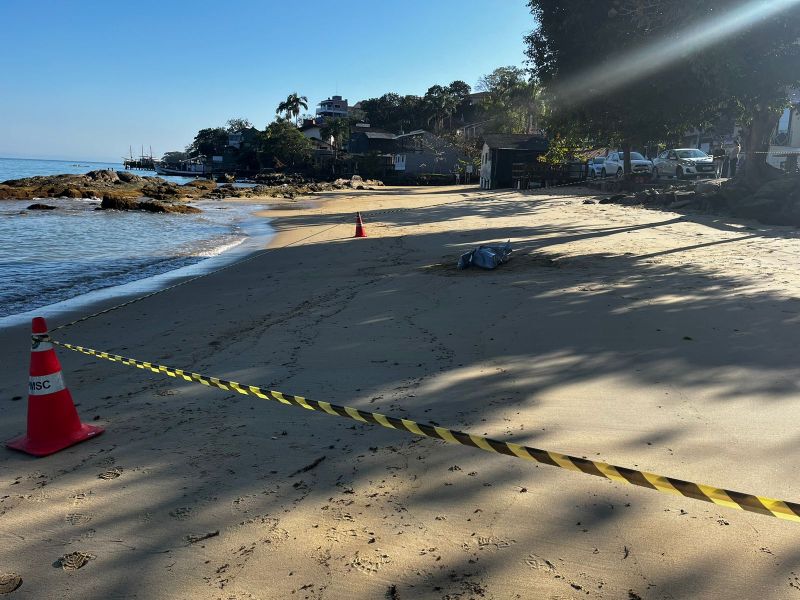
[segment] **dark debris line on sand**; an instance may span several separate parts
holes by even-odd
[[[189,544],[193,544],[219,535],[219,530],[214,531],[203,534],[191,534],[185,537]]]
[[[289,475],[289,477],[293,477],[299,474],[307,472],[313,469],[319,465],[319,464],[325,460],[326,456],[324,455],[308,465],[296,471]]]

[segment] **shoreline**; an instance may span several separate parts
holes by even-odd
[[[111,303],[116,300],[125,299],[160,290],[173,285],[180,280],[191,278],[208,273],[240,260],[250,254],[257,252],[259,248],[268,246],[275,232],[259,213],[265,210],[262,206],[267,204],[268,198],[256,198],[241,204],[254,206],[249,215],[234,224],[242,228],[244,237],[211,250],[189,255],[186,259],[196,259],[194,262],[144,277],[131,279],[123,283],[102,287],[62,300],[21,312],[0,317],[0,330],[30,321],[32,317],[45,314],[53,320],[88,309],[90,313],[94,307]],[[182,255],[175,254],[173,258],[177,258]]]
[[[452,187],[336,193],[300,210],[288,203],[266,210],[276,231],[269,254],[68,329],[65,341],[187,370],[345,405],[718,486],[792,500],[798,496],[786,450],[794,445],[798,370],[792,359],[800,310],[800,279],[795,268],[800,241],[778,229],[748,231],[705,218],[612,205],[585,205],[581,195],[487,191]],[[104,435],[39,461],[7,450],[0,468],[0,530],[4,535],[0,566],[24,579],[14,598],[74,596],[262,600],[305,596],[319,600],[397,598],[578,597],[612,600],[624,597],[782,597],[796,570],[794,524],[426,439],[185,382],[59,349],[58,354],[82,419],[107,427]],[[19,434],[25,418],[25,393],[29,331],[0,331],[0,398],[6,417],[0,424],[3,440]],[[455,270],[457,256],[478,244],[510,240],[514,247],[512,260],[495,271]],[[75,574],[52,568],[53,560],[75,550],[97,557]],[[352,240],[355,211],[363,213],[368,238]],[[98,475],[115,468],[120,476],[107,481]]]

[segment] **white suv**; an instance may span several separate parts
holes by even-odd
[[[613,152],[609,154],[604,163],[600,174],[604,178],[608,176],[622,178],[624,173],[624,152]],[[653,163],[637,152],[631,152],[630,157],[631,167],[633,175],[641,175],[652,176]]]
[[[654,178],[668,176],[678,179],[704,177],[715,177],[713,159],[701,150],[692,148],[669,149],[660,153],[654,161],[655,165]]]

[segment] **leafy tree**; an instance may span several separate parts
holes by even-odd
[[[344,118],[331,118],[326,120],[320,129],[324,138],[333,139],[333,147],[338,150],[342,148],[345,141],[349,139],[351,128],[351,120]]]
[[[309,162],[313,148],[312,142],[302,134],[296,126],[287,120],[279,120],[269,124],[262,135],[261,152],[263,159],[261,164],[270,162],[293,167],[303,166]]]
[[[186,152],[180,151],[169,151],[164,154],[161,160],[161,162],[168,164],[177,164],[189,158],[189,156]]]
[[[423,103],[427,114],[427,119],[428,123],[434,122],[435,131],[440,131],[443,129],[445,120],[450,119],[452,115],[458,107],[459,103],[459,98],[452,93],[449,89],[438,85],[434,85],[428,89],[423,99]]]
[[[704,127],[723,116],[734,116],[748,128],[745,142],[747,176],[757,179],[770,176],[765,154],[754,154],[766,149],[782,108],[788,104],[788,88],[800,84],[800,5],[783,2],[757,3],[732,0],[616,0],[612,3],[600,0],[528,0],[538,27],[525,39],[534,73],[556,99],[550,128],[569,136],[581,131],[601,143],[620,144],[626,151],[632,144],[672,140],[693,127]]]
[[[222,155],[228,142],[228,133],[226,129],[219,127],[214,128],[208,128],[202,129],[198,132],[193,141],[187,148],[187,152],[190,157]]]
[[[400,100],[398,108],[398,117],[399,123],[395,130],[409,131],[423,128],[425,122],[424,105],[422,98],[415,95],[405,95]]]
[[[288,98],[279,104],[276,109],[276,114],[284,113],[287,120],[293,119],[297,120],[302,111],[308,109],[308,99],[304,96],[300,96],[295,92],[286,97]]]
[[[373,126],[393,131],[399,128],[399,124],[401,120],[401,111],[402,97],[398,94],[391,92],[383,95],[381,97],[368,99],[361,102],[361,108],[365,115],[366,120]]]
[[[541,118],[546,112],[545,96],[540,84],[521,68],[513,66],[507,66],[496,69],[491,73],[480,78],[477,86],[479,90],[488,93],[484,106],[485,117],[492,120],[491,130],[500,133],[527,133],[539,128]]]
[[[227,121],[226,125],[226,129],[228,133],[240,133],[245,130],[253,127],[252,123],[248,119],[244,118],[232,118]]]
[[[456,98],[457,102],[456,112],[462,124],[466,122],[471,116],[472,111],[471,100],[471,87],[460,79],[452,82],[446,88],[450,95]]]

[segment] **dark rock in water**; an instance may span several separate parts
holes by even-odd
[[[137,183],[143,181],[143,177],[126,171],[118,171],[117,174],[119,180],[125,183]]]
[[[216,189],[217,185],[214,181],[206,179],[196,179],[187,183],[182,187],[187,187],[205,190],[211,190]]]
[[[103,169],[101,170],[97,170],[91,171],[85,174],[85,177],[89,179],[89,180],[107,183],[113,183],[119,180],[119,177],[117,172],[111,169]]]
[[[82,192],[75,188],[66,188],[63,192],[62,196],[69,198],[82,198],[83,196]]]
[[[134,199],[124,197],[112,194],[104,194],[102,200],[100,208],[103,209],[126,210],[136,210],[138,202]]]
[[[29,210],[55,210],[57,207],[49,205],[39,203],[35,203],[35,204],[30,205],[26,208]]]
[[[583,200],[583,204],[593,204],[597,203],[595,201],[590,199],[585,199],[587,200]]]
[[[259,173],[254,178],[256,182],[270,186],[285,185],[302,185],[308,183],[308,180],[300,174],[290,173],[276,173]]]
[[[141,189],[142,195],[149,197],[156,200],[161,200],[174,199],[180,197],[182,193],[179,186],[177,184],[158,179],[146,183]]]
[[[21,198],[18,194],[18,190],[14,187],[4,184],[0,184],[0,199],[12,199]],[[27,195],[22,196],[21,199],[30,198],[33,196]]]
[[[109,210],[134,210],[155,213],[170,213],[191,214],[203,212],[198,208],[182,204],[165,203],[156,201],[146,200],[141,201],[133,199],[106,194],[103,198],[100,209]]]
[[[183,204],[164,203],[153,201],[140,201],[138,204],[138,210],[142,210],[147,212],[160,213],[171,213],[190,214],[201,213],[202,211],[195,207]]]

